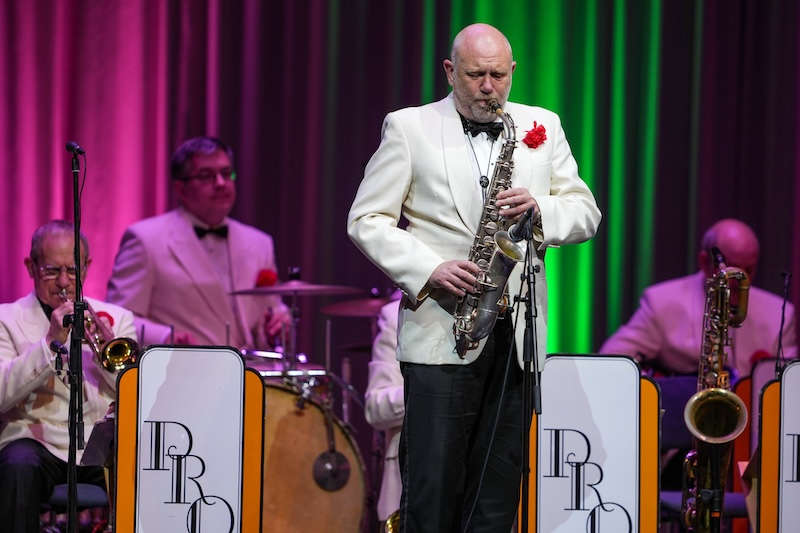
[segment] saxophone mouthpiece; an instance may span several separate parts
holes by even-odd
[[[502,115],[503,111],[499,104],[497,100],[493,99],[489,100],[487,105],[490,111],[497,114],[498,115]]]
[[[68,299],[66,289],[62,288],[59,292],[58,295],[62,302],[66,302]]]

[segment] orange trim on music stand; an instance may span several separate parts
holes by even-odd
[[[136,466],[138,402],[138,367],[133,367],[123,371],[119,376],[117,384],[116,425],[115,498],[115,517],[114,532],[119,533],[133,533],[134,529],[135,498],[136,490]]]
[[[751,440],[753,416],[752,403],[752,377],[748,376],[738,381],[733,388],[733,392],[744,402],[748,415],[747,423],[743,432],[734,440],[732,456],[732,472],[738,472],[737,465],[741,462],[749,462],[751,455]],[[734,518],[732,521],[732,533],[748,533],[749,529],[749,522],[747,518]],[[732,488],[733,492],[744,493],[745,489],[742,482],[741,476],[734,473],[732,477]]]
[[[534,412],[532,419],[530,430],[529,445],[530,445],[529,454],[529,460],[530,472],[529,477],[528,520],[528,531],[532,533],[536,531],[537,515],[537,489],[538,445],[538,418]],[[521,531],[521,503],[517,514],[518,518],[517,523],[517,528]]]
[[[766,385],[762,392],[761,407],[761,426],[759,434],[760,450],[760,463],[758,487],[758,514],[757,531],[765,533],[777,532],[778,522],[778,491],[779,483],[780,423],[781,383],[777,380]]]
[[[639,516],[639,531],[643,533],[654,533],[658,530],[659,522],[659,493],[660,421],[660,397],[658,388],[652,380],[643,376],[640,380],[640,493]]]
[[[243,441],[244,441],[243,456],[244,463],[242,485],[242,533],[257,533],[261,532],[262,506],[262,487],[263,465],[265,390],[261,375],[254,370],[248,368],[245,372],[245,389]]]

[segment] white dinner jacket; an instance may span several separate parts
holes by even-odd
[[[63,460],[67,460],[69,440],[68,427],[69,390],[64,372],[60,378],[55,372],[54,355],[45,341],[45,336],[49,328],[49,322],[34,292],[12,303],[0,304],[0,448],[16,439],[27,438],[39,441],[52,453]],[[83,346],[83,389],[84,397],[83,412],[87,438],[95,423],[104,417],[110,404],[115,398],[116,374],[102,368],[87,345]],[[96,312],[105,311],[114,319],[112,329],[115,337],[128,337],[136,339],[132,313],[117,306],[86,298]],[[79,462],[83,451],[78,450],[77,457]],[[64,370],[69,364],[65,358]],[[69,337],[65,345],[69,347]]]
[[[162,215],[140,221],[130,226],[124,233],[108,285],[107,300],[134,311],[138,328],[144,327],[144,345],[168,342],[169,326],[173,325],[176,331],[186,331],[192,334],[199,345],[226,345],[226,325],[230,328],[230,343],[236,347],[255,345],[254,332],[268,306],[282,305],[277,296],[236,296],[234,307],[207,254],[196,235],[188,218],[179,208]],[[234,290],[254,288],[260,269],[276,270],[272,237],[259,230],[231,219],[225,219],[229,229],[227,238]]]
[[[368,164],[348,217],[348,233],[360,250],[402,288],[405,294],[399,318],[398,360],[430,364],[468,364],[476,359],[484,343],[461,359],[456,354],[452,324],[453,298],[440,291],[430,291],[426,284],[433,270],[445,260],[467,259],[483,208],[470,161],[471,156],[452,94],[442,100],[425,106],[403,109],[389,114],[384,120],[380,145]],[[551,246],[585,241],[595,234],[601,217],[592,193],[578,175],[577,168],[557,115],[544,109],[508,102],[504,108],[516,124],[516,138],[520,141],[535,122],[545,127],[547,140],[535,149],[518,141],[514,154],[513,186],[527,187],[540,206],[543,233],[537,243],[539,251]],[[536,257],[540,272],[536,275],[537,341],[541,366],[546,353],[547,293],[543,260]],[[518,294],[520,265],[509,276],[509,293]],[[521,362],[524,326],[516,329],[517,355]],[[409,222],[406,229],[397,228],[401,215]]]
[[[701,271],[692,275],[665,281],[648,287],[641,296],[639,306],[629,321],[615,332],[600,348],[601,353],[630,355],[638,360],[655,362],[666,370],[678,373],[696,373],[703,336],[703,320],[705,305],[705,274]],[[728,329],[734,346],[728,350],[730,367],[735,368],[740,376],[750,375],[753,354],[761,350],[772,356],[776,354],[780,329],[782,299],[775,294],[750,286],[747,316],[741,327]],[[796,320],[794,306],[787,302],[782,342],[785,356],[794,359],[797,355]]]
[[[365,415],[367,422],[376,429],[385,431],[385,450],[383,471],[379,496],[376,510],[379,520],[386,520],[390,514],[399,508],[402,489],[402,484],[398,457],[400,436],[405,412],[403,377],[396,357],[399,299],[394,299],[381,308],[378,318],[379,333],[374,340],[369,365],[369,376],[365,398]]]

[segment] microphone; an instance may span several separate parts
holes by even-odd
[[[70,141],[65,144],[66,151],[75,154],[83,155],[85,152],[79,145],[76,141]]]
[[[513,225],[509,230],[509,238],[514,242],[518,242],[527,239],[531,234],[531,220],[533,215],[534,209],[532,206],[523,215],[518,222]]]

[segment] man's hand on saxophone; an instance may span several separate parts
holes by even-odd
[[[496,204],[501,210],[501,214],[508,219],[516,219],[530,208],[534,208],[533,219],[536,220],[540,215],[538,205],[536,201],[531,195],[528,189],[521,187],[516,187],[501,191],[497,195],[497,200]]]
[[[440,288],[459,297],[465,295],[465,292],[475,293],[475,287],[477,280],[476,276],[481,272],[476,264],[467,260],[451,260],[441,263],[433,272],[428,281],[428,285],[433,288]]]

